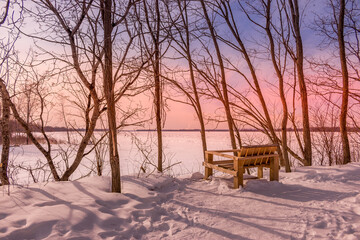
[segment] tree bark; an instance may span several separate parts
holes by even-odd
[[[298,0],[289,0],[289,4],[292,16],[292,24],[294,32],[294,36],[296,43],[296,57],[294,60],[296,63],[298,80],[299,82],[300,95],[301,99],[302,111],[303,135],[304,147],[304,159],[306,160],[305,165],[310,167],[312,164],[312,156],[311,139],[308,104],[306,83],[304,74],[303,63],[304,58],[303,51],[302,39],[300,29],[300,17],[298,4]]]
[[[104,35],[104,56],[105,60],[104,73],[103,75],[104,89],[107,105],[107,112],[109,132],[109,149],[110,161],[112,176],[112,192],[121,192],[120,169],[120,161],[118,152],[117,141],[116,114],[114,88],[112,68],[113,68],[112,55],[112,32],[113,28],[112,23],[112,0],[103,0],[103,13]]]
[[[162,131],[162,117],[161,113],[162,107],[161,86],[160,73],[160,44],[159,40],[160,36],[160,16],[159,1],[157,0],[155,1],[156,21],[156,28],[155,33],[151,33],[153,34],[154,45],[155,49],[154,56],[154,75],[155,97],[154,102],[155,108],[157,137],[158,157],[158,161],[157,168],[159,172],[163,171],[163,154]]]
[[[345,10],[346,6],[345,0],[340,0],[340,7],[338,23],[337,30],[339,49],[342,77],[342,85],[343,83],[342,92],[342,100],[340,118],[340,128],[342,144],[343,160],[343,165],[351,162],[350,148],[347,130],[347,115],[348,109],[349,87],[349,78],[346,59],[346,55],[344,35],[344,22]]]
[[[279,81],[279,88],[280,98],[282,103],[283,109],[283,113],[281,125],[281,139],[282,153],[283,157],[280,158],[282,166],[285,166],[285,172],[291,172],[290,163],[287,148],[288,150],[287,141],[287,128],[288,114],[288,110],[284,88],[284,79],[279,66],[276,60],[275,51],[275,46],[273,37],[270,29],[271,17],[271,0],[268,0],[266,7],[266,25],[265,29],[269,39],[270,47],[270,53],[272,62]]]
[[[10,0],[7,0],[5,8],[5,10],[4,14],[1,15],[0,22],[0,26],[5,23],[7,17],[9,12],[10,4]]]
[[[149,14],[147,0],[143,0],[145,19],[148,28],[148,32],[152,38],[153,49],[151,49],[147,46],[147,50],[150,55],[152,65],[154,85],[154,103],[155,115],[157,138],[157,168],[158,172],[163,172],[163,158],[162,123],[162,87],[160,75],[161,74],[160,63],[161,65],[160,38],[160,34],[161,20],[159,0],[155,0],[154,5],[152,6],[155,10],[155,14]],[[152,26],[151,22],[152,20],[154,24]],[[145,32],[142,32],[144,37]]]
[[[28,126],[30,123],[30,108],[31,94],[31,90],[27,88],[29,87],[27,86],[25,87],[26,95],[27,106],[26,113],[26,122]],[[28,146],[29,142],[29,138],[27,135],[26,139],[26,143]]]
[[[159,1],[157,0],[155,1],[156,17],[156,26],[157,24],[156,31],[154,41],[155,52],[154,56],[155,60],[154,73],[155,95],[155,107],[156,121],[158,145],[158,171],[161,172],[163,171],[162,160],[163,162],[163,154],[162,131],[162,118],[161,114],[162,106],[161,89],[160,72],[160,44],[159,40],[160,36],[160,16]]]
[[[234,122],[232,117],[231,112],[229,101],[227,86],[225,71],[225,69],[219,46],[217,40],[216,35],[213,24],[212,24],[208,14],[204,0],[200,0],[201,3],[203,11],[211,36],[215,49],[217,57],[219,64],[221,76],[221,83],[223,95],[223,103],[225,110],[230,135],[231,145],[233,149],[236,149],[236,141],[234,131]]]
[[[190,77],[193,90],[194,94],[195,103],[197,116],[199,121],[203,152],[204,159],[205,161],[205,151],[207,150],[206,135],[205,126],[202,109],[195,79],[194,71],[193,66],[193,62],[191,54],[190,43],[190,36],[188,20],[187,6],[187,2],[184,2],[184,11],[185,15],[186,16],[182,15],[182,20],[183,20],[186,37],[185,49],[190,73]],[[180,0],[178,0],[178,4],[180,8]]]
[[[1,158],[0,175],[1,185],[8,185],[10,184],[9,179],[7,173],[9,157],[10,141],[10,132],[9,128],[10,112],[9,102],[7,100],[3,92],[1,92],[2,102],[2,114],[1,125],[2,149]]]

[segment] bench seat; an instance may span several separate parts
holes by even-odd
[[[214,170],[220,171],[234,176],[234,188],[239,188],[240,185],[243,186],[243,174],[246,168],[258,168],[258,178],[263,178],[263,167],[270,168],[270,181],[279,181],[279,154],[277,153],[278,145],[273,144],[271,145],[267,145],[245,146],[240,149],[222,150],[209,151],[205,151],[205,160],[203,164],[205,168],[205,174],[204,179],[208,179],[212,175]],[[214,161],[214,156],[222,157],[222,159]]]

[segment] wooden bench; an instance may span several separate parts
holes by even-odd
[[[279,156],[277,152],[277,145],[258,145],[256,146],[246,146],[239,149],[229,150],[205,151],[205,162],[203,162],[203,166],[205,166],[205,174],[204,179],[208,179],[209,176],[213,175],[213,170],[217,170],[234,176],[234,188],[239,188],[239,185],[243,186],[243,176],[245,169],[252,168],[258,168],[258,178],[263,178],[263,167],[270,168],[270,181],[279,181]],[[218,156],[224,158],[219,160],[214,161],[214,156]]]

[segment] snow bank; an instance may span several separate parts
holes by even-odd
[[[259,180],[248,177],[242,189],[232,189],[232,178],[222,174],[209,181],[202,180],[202,173],[195,173],[178,179],[162,175],[142,176],[138,178],[127,176],[122,177],[123,194],[109,193],[110,181],[109,177],[90,177],[70,182],[53,182],[29,185],[28,187],[11,187],[9,196],[7,188],[1,187],[0,208],[0,239],[178,239],[360,239],[360,164],[350,164],[345,166],[333,167],[310,167],[298,168],[292,173],[281,173],[280,182],[270,182],[264,179]]]

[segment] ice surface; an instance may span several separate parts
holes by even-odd
[[[202,163],[203,161],[203,155],[200,132],[184,132],[177,131],[173,132],[163,132],[163,138],[165,159],[164,166],[168,175],[175,176],[190,174],[203,171]],[[143,165],[144,161],[145,157],[136,146],[135,142],[149,153],[147,157],[154,163],[157,163],[156,146],[156,132],[119,132],[118,137],[121,175],[137,175],[141,172],[140,167],[142,165],[146,168],[146,173],[151,173],[154,167],[149,164]],[[25,184],[32,183],[33,179],[25,169],[30,167],[33,169],[39,166],[46,164],[46,160],[40,152],[34,145],[25,145],[18,147],[11,147],[10,160],[13,165],[22,167],[11,172],[11,178],[15,180],[17,184]],[[64,156],[69,157],[69,165],[73,160],[76,153],[76,144],[73,145],[65,144],[67,137],[65,132],[54,132],[49,135],[58,140],[62,140],[63,143],[59,145],[56,144],[52,145],[52,155],[57,166],[62,166],[62,171],[64,171]],[[207,132],[207,145],[209,150],[226,149],[231,149],[228,132]],[[96,164],[95,153],[93,152],[85,157],[78,168],[71,177],[72,180],[77,179],[96,169]],[[245,144],[261,144],[269,143],[267,139],[260,133],[256,132],[242,132],[242,138]],[[49,169],[45,168],[46,172],[42,171],[34,171],[35,177],[40,181],[47,180],[50,174]],[[105,162],[104,165],[103,175],[110,176],[110,169],[107,152],[103,152]],[[80,141],[80,136],[76,133],[71,133],[71,141],[75,143]],[[101,132],[96,132],[97,137],[100,138]],[[89,145],[86,151],[93,147],[93,145]],[[321,179],[314,179],[314,181],[321,181]],[[172,166],[169,170],[167,166]],[[289,137],[293,135],[289,134]]]

